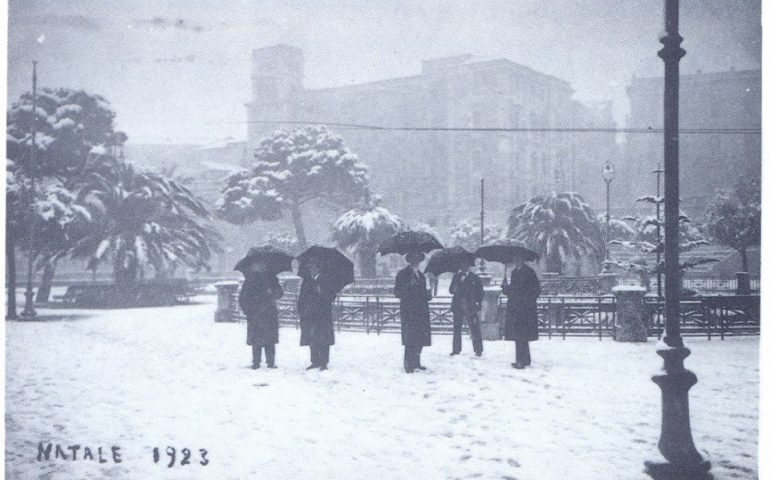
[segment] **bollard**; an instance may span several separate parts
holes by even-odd
[[[499,340],[502,338],[503,324],[505,317],[504,307],[500,306],[498,301],[501,291],[500,287],[496,286],[494,287],[485,287],[481,310],[479,314],[481,335],[483,340]]]
[[[610,273],[599,273],[599,287],[602,294],[608,294],[614,292],[614,288],[617,284],[617,279],[618,277],[616,273]]]
[[[621,342],[646,342],[648,333],[645,313],[644,296],[646,293],[646,289],[638,286],[615,286],[612,291],[616,298],[615,335],[615,340]]]
[[[236,281],[226,281],[217,283],[214,285],[217,290],[217,309],[215,313],[215,322],[231,322],[235,321],[235,314],[239,307],[237,304],[237,300],[234,295],[240,287],[240,283]]]

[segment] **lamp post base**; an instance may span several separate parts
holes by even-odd
[[[683,367],[684,359],[690,354],[690,350],[681,345],[680,338],[677,346],[670,346],[662,343],[657,352],[664,360],[663,372],[653,376],[652,380],[660,387],[662,395],[662,412],[661,435],[658,445],[664,459],[645,461],[645,472],[654,479],[701,480],[711,479],[709,472],[712,464],[698,452],[693,442],[689,418],[688,390],[698,381],[696,375]]]
[[[25,291],[25,306],[23,310],[20,314],[20,320],[33,320],[37,318],[37,314],[34,308],[34,292],[31,288]]]
[[[655,480],[713,480],[713,476],[709,473],[711,466],[710,460],[703,460],[697,464],[684,466],[671,463],[661,459],[659,460],[645,461],[645,473]]]

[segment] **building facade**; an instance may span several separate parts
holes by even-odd
[[[680,185],[682,208],[689,213],[703,213],[719,189],[731,189],[740,176],[759,176],[761,171],[761,135],[754,133],[740,133],[732,132],[710,133],[715,129],[761,129],[761,70],[732,70],[728,71],[683,75],[680,79],[680,129],[708,130],[697,133],[681,132],[680,137]],[[627,191],[634,192],[634,198],[654,193],[654,178],[652,172],[659,164],[663,165],[663,147],[662,134],[630,133],[627,139],[624,169],[635,173],[634,177],[640,180],[627,185]],[[663,77],[645,78],[633,78],[627,89],[630,105],[627,126],[631,128],[663,128]]]
[[[547,129],[593,127],[614,129],[610,103],[588,106],[573,100],[573,90],[567,82],[504,59],[482,59],[468,54],[423,61],[419,75],[338,87],[310,90],[303,87],[303,51],[288,45],[279,45],[252,50],[252,100],[247,106],[249,124],[248,143],[250,152],[272,130],[297,126],[282,122],[357,124],[392,127]],[[411,131],[371,130],[330,126],[370,168],[372,189],[383,197],[384,205],[409,220],[424,222],[442,228],[458,220],[480,214],[480,179],[485,178],[485,196],[488,219],[502,224],[510,208],[537,194],[554,190],[581,192],[593,205],[603,205],[602,167],[607,161],[614,162],[619,153],[613,134],[598,133],[518,131]]]

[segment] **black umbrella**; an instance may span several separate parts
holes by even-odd
[[[518,257],[522,258],[526,261],[533,261],[539,259],[539,254],[526,246],[523,242],[513,239],[504,238],[494,241],[493,243],[480,247],[475,253],[476,257],[491,261],[505,263],[511,263],[514,257]]]
[[[420,231],[404,231],[396,234],[381,244],[378,251],[382,255],[394,253],[400,254],[415,253],[427,253],[434,250],[443,248],[439,241],[429,233]]]
[[[325,279],[330,282],[331,286],[338,292],[347,285],[354,282],[354,264],[343,254],[338,250],[334,248],[328,248],[315,245],[310,247],[296,258],[299,262],[298,273],[299,276],[305,278],[309,276],[309,271],[307,267],[307,263],[312,260],[316,260]]]
[[[292,270],[292,261],[294,257],[286,252],[274,247],[270,245],[262,245],[264,246],[250,248],[246,256],[237,262],[233,270],[239,271],[245,274],[249,271],[250,266],[256,261],[263,262],[266,266],[268,271],[274,274]]]
[[[463,266],[468,264],[473,265],[475,258],[474,254],[459,246],[455,246],[440,250],[432,255],[428,261],[425,270],[426,273],[431,273],[438,276],[443,273],[450,272],[457,272]]]

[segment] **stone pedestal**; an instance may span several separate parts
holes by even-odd
[[[599,273],[599,286],[602,294],[606,294],[613,293],[613,289],[617,284],[617,274],[609,272],[605,273]]]
[[[231,322],[235,321],[235,313],[238,309],[237,300],[234,295],[238,290],[240,286],[240,283],[236,281],[225,281],[214,284],[217,291],[217,309],[215,313],[215,322]]]
[[[747,272],[736,272],[737,283],[737,287],[736,294],[741,295],[747,295],[751,293],[749,273]]]
[[[501,292],[500,287],[486,287],[484,290],[484,297],[482,301],[482,308],[479,314],[481,335],[483,340],[500,340],[502,337],[504,317],[504,307],[499,306],[498,302]]]
[[[612,291],[616,298],[615,335],[615,340],[621,342],[647,342],[647,326],[645,321],[644,308],[644,296],[646,293],[646,289],[636,286],[615,286]]]

